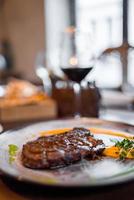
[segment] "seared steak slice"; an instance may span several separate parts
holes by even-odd
[[[39,137],[37,140],[26,143],[28,144],[23,145],[22,156],[22,161],[23,165],[27,167],[36,169],[43,168],[52,168],[65,166],[71,164],[84,158],[88,156],[91,157],[100,153],[101,153],[104,148],[104,144],[102,140],[98,140],[93,137],[90,133],[90,131],[84,128],[76,128],[64,133],[48,136]]]

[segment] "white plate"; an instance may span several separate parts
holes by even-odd
[[[82,118],[80,119],[58,120],[33,124],[16,130],[11,130],[0,135],[0,169],[3,173],[16,179],[22,181],[31,182],[40,185],[48,186],[71,187],[89,187],[102,186],[120,183],[134,179],[134,161],[124,162],[120,161],[116,159],[108,158],[103,158],[100,160],[96,160],[92,161],[84,160],[66,167],[50,170],[35,170],[29,169],[25,167],[21,164],[20,158],[20,154],[22,149],[23,144],[27,142],[35,139],[39,137],[41,131],[63,128],[83,127],[87,128],[94,127],[106,129],[128,133],[134,133],[134,127],[130,125],[97,119],[87,118]],[[9,144],[13,144],[19,147],[15,160],[11,164],[9,161]],[[95,134],[95,137],[98,138],[103,139],[104,143],[107,145],[111,144],[110,138],[116,138],[116,136],[113,136],[101,134]],[[119,136],[117,139],[121,139]]]

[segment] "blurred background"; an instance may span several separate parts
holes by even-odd
[[[0,3],[0,39],[1,55],[3,50],[5,54],[10,54],[9,57],[8,62],[12,62],[10,64],[5,67],[1,65],[0,67],[2,71],[2,67],[3,68],[8,71],[9,69],[11,73],[14,73],[26,79],[33,80],[36,78],[34,72],[34,67],[36,54],[41,50],[44,49],[45,43],[45,31],[44,8],[44,4],[43,0],[39,0],[38,2],[35,0],[28,0],[26,4],[25,5],[23,1],[12,0],[14,1],[6,0],[1,0]],[[7,45],[4,45],[4,44],[6,40]]]
[[[96,0],[92,1],[86,0],[27,0],[26,4],[23,1],[13,0],[0,0],[0,80],[2,85],[8,82],[9,78],[14,77],[26,80],[38,85],[44,84],[44,87],[47,93],[50,94],[49,90],[51,87],[51,91],[54,87],[65,89],[66,85],[62,82],[58,82],[55,86],[56,81],[64,81],[64,75],[59,66],[59,56],[61,49],[61,36],[63,31],[68,27],[74,27],[82,31],[90,32],[89,33],[93,41],[91,47],[94,53],[95,61],[92,72],[85,78],[82,84],[84,88],[85,81],[90,87],[90,93],[93,93],[92,89],[95,88],[95,92],[98,96],[92,99],[92,94],[89,95],[87,102],[92,104],[101,98],[101,104],[102,108],[117,108],[133,110],[134,90],[134,0]],[[65,96],[54,91],[52,95],[55,100],[59,101],[58,97]],[[93,114],[90,109],[89,116],[97,116],[98,114]],[[42,51],[45,56],[45,62],[41,56]],[[100,103],[95,103],[97,106],[97,113]],[[47,72],[42,70],[40,66],[44,67]],[[88,115],[84,113],[83,115]]]
[[[5,47],[5,51],[11,51],[6,53],[12,54],[12,61],[10,60],[11,64],[7,68],[19,75],[27,79],[32,80],[36,79],[34,67],[37,53],[45,48],[50,55],[51,59],[55,66],[57,65],[56,54],[59,49],[60,36],[65,27],[71,25],[76,25],[81,29],[91,30],[94,41],[94,48],[96,48],[96,53],[101,54],[106,49],[119,47],[126,42],[132,47],[134,44],[134,11],[133,13],[134,4],[134,0],[112,0],[108,1],[104,0],[96,0],[92,1],[84,0],[85,1],[79,0],[39,0],[38,2],[35,0],[28,0],[25,5],[22,1],[12,0],[13,1],[5,0],[0,0],[0,38],[1,54]],[[111,62],[107,60],[107,64],[99,67],[96,77],[99,86],[104,87],[119,87],[122,82],[122,67],[117,57],[115,58],[109,58]],[[129,56],[129,60],[126,72],[126,78],[131,85],[134,86],[133,71],[134,58],[130,47]],[[109,76],[109,72],[113,72],[113,77]],[[102,70],[106,80],[101,76]],[[123,11],[123,4],[124,6],[124,14]],[[7,44],[4,44],[6,40]],[[123,26],[124,23],[124,30]]]

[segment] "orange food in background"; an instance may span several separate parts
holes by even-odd
[[[41,103],[43,101],[47,98],[49,98],[46,94],[38,89],[38,87],[34,86],[34,85],[27,81],[19,80],[15,79],[8,83],[8,85],[6,87],[4,96],[0,99],[0,107],[6,107],[17,106],[33,104]]]

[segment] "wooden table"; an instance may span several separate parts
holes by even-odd
[[[4,181],[0,180],[0,200],[23,200],[27,198],[24,198],[20,195],[14,192],[4,183],[2,182]]]
[[[134,200],[134,181],[129,183],[125,183],[125,184],[112,187],[97,189],[93,190],[89,189],[83,190],[65,190],[58,189],[54,190],[46,188],[38,188],[30,185],[20,184],[17,182],[11,179],[9,179],[5,177],[1,174],[0,185],[0,200],[24,200],[28,199],[35,200],[65,200],[69,199],[74,200],[108,200],[114,200],[118,199],[125,200]],[[115,114],[115,120],[119,119],[117,120],[124,121],[134,123],[134,114],[132,113],[124,113],[124,116],[126,116],[126,120],[123,116],[123,114],[119,116],[117,116],[117,113],[120,113],[116,111]],[[101,117],[110,119],[114,120],[114,114],[112,109],[111,113],[112,113],[110,116],[110,111],[106,112],[101,112],[103,113]],[[7,126],[7,127],[5,123],[4,128],[8,127],[8,123]],[[16,123],[15,126],[17,125]]]
[[[28,188],[28,186],[26,191],[25,188],[27,186],[23,186],[22,192],[20,189],[14,189],[17,188],[13,181],[10,181],[10,183],[1,180],[0,183],[0,200],[25,200],[29,199],[34,200],[65,200],[69,199],[74,200],[113,200],[119,199],[124,200],[133,200],[134,198],[134,182],[132,183],[127,183],[127,184],[114,187],[106,188],[101,190],[87,191],[89,190],[75,191],[60,191],[60,188],[58,193],[56,193],[56,191],[45,189],[47,188],[43,188],[39,190],[35,188]]]

